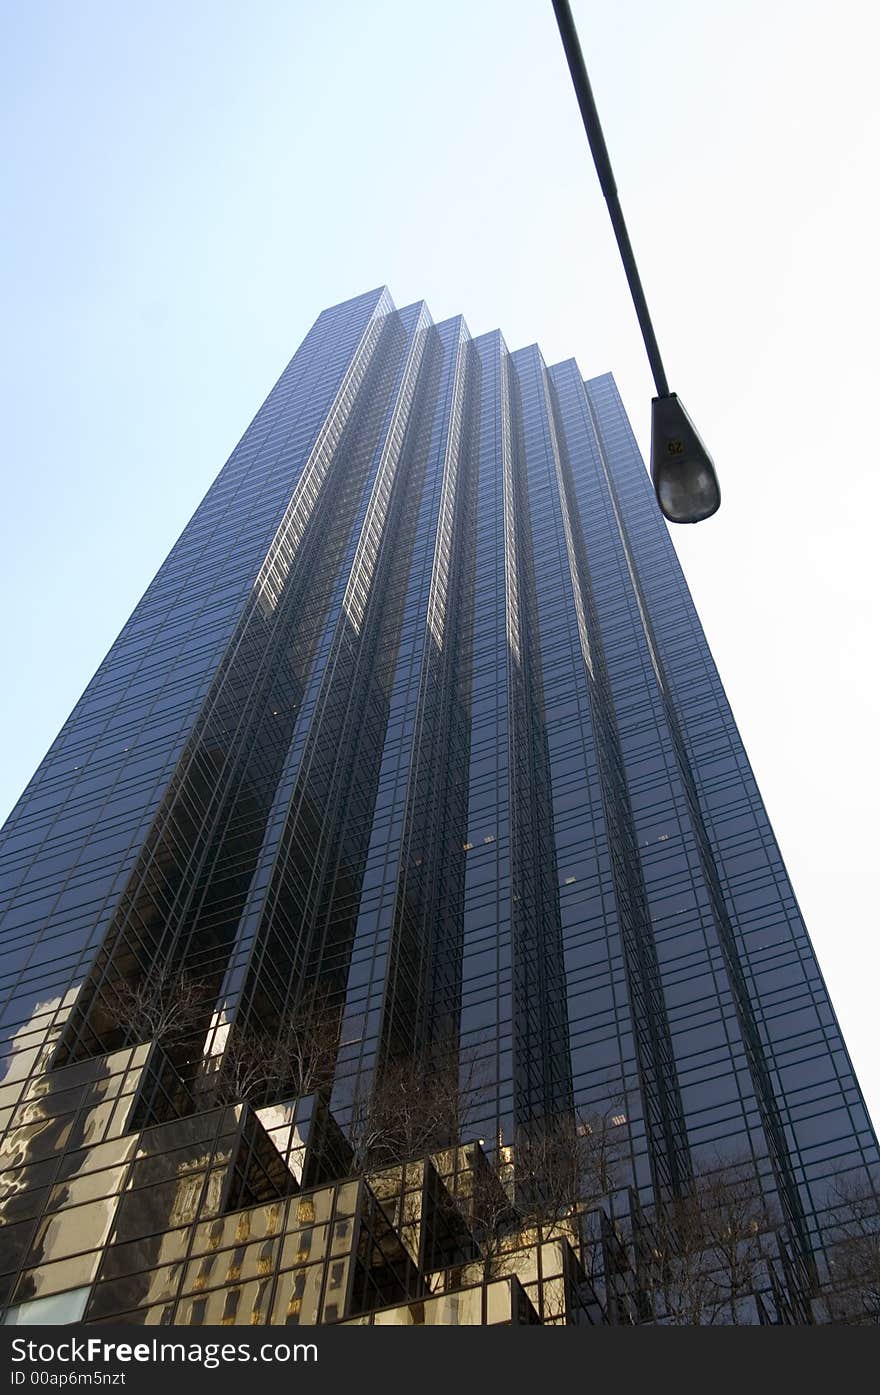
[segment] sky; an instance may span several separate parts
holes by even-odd
[[[648,448],[652,382],[548,0],[154,0],[135,6],[109,0],[0,2],[0,118],[7,166],[0,234],[0,294],[5,307],[0,388],[3,427],[0,598],[6,665],[0,692],[0,818],[4,818],[188,518],[321,308],[386,282],[399,306],[424,297],[436,321],[462,311],[474,335],[499,326],[512,349],[538,340],[549,363],[575,355],[585,377],[613,371],[643,450]],[[875,1044],[880,947],[876,888],[878,755],[876,376],[877,372],[880,92],[876,77],[880,8],[868,0],[616,0],[574,0],[574,13],[667,372],[713,455],[722,485],[722,510],[704,524],[672,533],[771,817],[874,1120],[880,1124],[880,1055]]]

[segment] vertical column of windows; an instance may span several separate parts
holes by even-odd
[[[559,439],[546,371],[537,349],[516,356],[531,433],[528,451],[538,619],[552,807],[575,1098],[580,1109],[610,1115],[621,1132],[617,1146],[631,1155],[633,1174],[646,1199],[678,1190],[688,1172],[688,1159],[665,1018],[622,777],[604,659],[576,502],[571,492],[567,460]]]
[[[572,1084],[557,864],[553,836],[552,803],[545,706],[554,696],[543,688],[541,665],[541,558],[545,535],[547,500],[542,491],[543,429],[535,393],[535,367],[541,361],[536,349],[525,349],[510,356],[510,391],[514,441],[512,484],[505,497],[505,528],[508,547],[513,547],[516,559],[519,653],[508,647],[511,734],[510,757],[513,984],[514,1094],[516,1130],[528,1130],[532,1123],[572,1109]]]
[[[656,712],[664,748],[664,771],[650,773],[648,799],[656,799],[657,786],[674,792],[683,856],[671,879],[657,888],[657,858],[643,858],[646,881],[659,911],[655,931],[677,1055],[694,1053],[694,1027],[703,1027],[700,1044],[723,1023],[726,1037],[713,1043],[714,1051],[689,1064],[697,1073],[688,1076],[681,1066],[683,1103],[693,1144],[712,1157],[754,1158],[768,1197],[776,1190],[790,1242],[786,1255],[789,1285],[796,1300],[810,1286],[813,1262],[803,1213],[777,1103],[773,1095],[756,1020],[708,844],[690,765],[684,752],[680,725],[670,699],[668,684],[617,495],[615,475],[621,464],[621,437],[587,393],[621,561],[629,580],[633,633],[644,657],[643,679]],[[677,929],[673,922],[683,916],[688,917]],[[712,1078],[708,1089],[702,1083],[708,1073]]]
[[[687,1185],[692,1171],[682,1106],[681,1089],[672,1046],[668,1009],[663,990],[631,803],[626,782],[622,747],[606,655],[607,636],[600,623],[594,586],[602,580],[603,556],[594,550],[596,518],[602,504],[602,483],[594,462],[585,416],[583,387],[574,361],[551,368],[547,385],[553,406],[548,408],[571,584],[583,597],[578,626],[582,644],[585,626],[588,648],[583,657],[595,736],[596,772],[607,829],[609,857],[617,912],[616,918],[625,964],[652,1175],[657,1197],[665,1198],[680,1193]]]
[[[673,1056],[665,1071],[676,1083],[689,1148],[698,1166],[711,1159],[718,1148],[766,1157],[763,1135],[754,1097],[743,1099],[720,1086],[708,1100],[702,1082],[727,1073],[734,1086],[746,1060],[735,1008],[727,983],[685,793],[665,712],[654,652],[648,640],[585,397],[573,362],[553,369],[554,382],[564,405],[562,418],[571,467],[572,498],[577,502],[607,674],[609,710],[614,713],[619,759],[608,771],[629,811],[618,840],[631,862],[642,864],[631,883],[646,909],[640,913],[657,1004],[651,1014],[659,1015]]]
[[[469,738],[470,635],[468,623],[473,590],[475,399],[478,365],[464,321],[459,317],[443,326],[455,358],[443,416],[438,423],[437,451],[443,463],[439,513],[433,547],[420,672],[414,713],[411,760],[403,821],[401,854],[382,1033],[382,1051],[391,1057],[421,1051],[447,1060],[457,1052],[460,1014],[462,893],[464,872],[462,833],[466,820],[466,784]]]
[[[393,661],[401,616],[401,588],[390,579],[395,555],[411,546],[408,521],[409,472],[419,473],[419,414],[413,407],[428,389],[433,369],[433,333],[424,305],[400,313],[407,338],[346,557],[341,567],[308,691],[301,706],[222,994],[218,1020],[227,1023],[235,1014],[242,992],[244,1011],[265,1029],[295,1010],[298,1001],[320,989],[338,994],[344,982],[382,741],[388,716],[388,673]]]
[[[876,1142],[765,810],[666,529],[656,520],[650,488],[612,379],[605,377],[588,385],[621,509],[625,512],[629,544],[649,628],[663,677],[666,703],[698,835],[700,854],[748,1050],[750,1070],[776,1163],[785,1210],[803,1251],[805,1219],[812,1247],[820,1241],[823,1211],[842,1171],[865,1169],[877,1163]]]
[[[447,713],[437,731],[424,726],[425,701],[460,706],[455,686],[459,669],[456,609],[461,601],[457,539],[463,524],[460,454],[467,429],[466,400],[469,380],[470,342],[462,319],[437,326],[441,357],[432,403],[421,407],[430,435],[418,500],[381,763],[347,984],[334,1108],[344,1120],[352,1100],[369,1090],[381,1051],[428,1048],[433,1031],[426,979],[429,960],[451,929],[454,941],[456,918],[447,919],[448,909],[434,926],[425,924],[425,911],[445,878],[453,879],[441,896],[447,908],[452,907],[456,883],[461,873],[461,826],[451,828],[442,809],[456,780],[433,755],[463,726],[457,713]],[[432,813],[433,771],[442,776],[448,792],[433,790],[442,824],[436,825],[434,846],[423,846],[424,816]],[[428,670],[444,675],[430,693],[425,685]],[[457,988],[440,972],[441,998]],[[440,957],[454,979],[456,971],[447,952]]]
[[[495,331],[474,341],[480,362],[479,439],[476,460],[476,532],[472,645],[467,827],[463,843],[465,858],[461,1018],[462,1088],[473,1087],[467,1126],[489,1144],[513,1138],[513,1000],[511,917],[510,745],[511,741],[509,664],[520,660],[522,648],[515,539],[513,535],[513,465],[508,353],[501,335]]]

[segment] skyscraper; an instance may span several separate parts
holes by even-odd
[[[876,1173],[879,1151],[778,848],[611,375],[584,382],[573,359],[547,368],[536,345],[510,353],[498,331],[472,338],[460,317],[435,325],[422,302],[399,311],[380,289],[322,313],[138,605],[15,808],[2,834],[4,1289],[9,1321],[452,1321],[449,1294],[469,1295],[468,1321],[665,1320],[669,1300],[645,1300],[638,1237],[705,1179],[734,1169],[773,1220],[777,1247],[730,1302],[765,1320],[809,1321],[810,1295],[823,1280],[834,1195]],[[549,1165],[526,1169],[540,1138],[607,1136],[613,1138],[614,1176],[583,1211],[604,1235],[599,1277],[583,1270],[583,1215],[556,1255],[567,1297],[551,1306],[546,1256],[518,1275],[478,1268],[487,1227],[473,1200],[476,1176],[488,1167],[512,1209],[546,1180]],[[396,1102],[396,1147],[376,1148],[384,1090]],[[612,1273],[616,1241],[631,1250],[626,1283]]]

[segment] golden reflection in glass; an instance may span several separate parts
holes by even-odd
[[[483,1290],[481,1285],[457,1292],[376,1311],[371,1318],[375,1325],[419,1326],[424,1325],[483,1325]],[[494,1322],[510,1322],[510,1282],[501,1280],[489,1286],[490,1290],[500,1287],[501,1293],[494,1309],[502,1315],[493,1317]]]
[[[103,1245],[109,1233],[118,1203],[118,1197],[114,1196],[94,1201],[85,1205],[57,1211],[43,1220],[38,1228],[31,1247],[30,1263],[45,1263],[86,1249]]]
[[[288,1204],[286,1198],[274,1202],[200,1223],[195,1228],[192,1252],[196,1254],[234,1247],[236,1243],[278,1236],[284,1230]]]
[[[97,1273],[101,1257],[101,1250],[95,1250],[24,1271],[19,1278],[15,1293],[16,1301],[41,1297],[88,1285],[93,1281]]]
[[[338,1256],[349,1252],[353,1243],[354,1233],[354,1223],[352,1218],[346,1218],[335,1220],[332,1230],[332,1235],[330,1249],[331,1256]]]
[[[158,1256],[159,1262],[166,1263],[174,1262],[179,1264],[186,1258],[189,1238],[191,1233],[188,1228],[164,1231],[161,1237]],[[147,1237],[146,1241],[139,1243],[152,1245],[154,1237]]]
[[[127,1164],[118,1167],[71,1177],[53,1187],[45,1209],[50,1212],[86,1203],[99,1198],[104,1198],[119,1195],[127,1170]]]
[[[271,1318],[272,1324],[309,1325],[317,1324],[324,1276],[324,1264],[318,1263],[290,1272],[282,1273],[279,1277]]]
[[[172,1223],[179,1223],[184,1220],[193,1220],[198,1209],[202,1215],[209,1216],[218,1212],[221,1207],[225,1181],[229,1167],[223,1166],[212,1170],[208,1176],[201,1207],[197,1206],[201,1189],[201,1177],[195,1178],[186,1194],[186,1205],[173,1216]]]
[[[360,1181],[351,1181],[338,1187],[336,1198],[335,1214],[337,1218],[344,1216],[353,1216],[357,1213],[362,1185]]]
[[[130,1134],[121,1138],[93,1145],[81,1151],[67,1153],[59,1164],[58,1176],[59,1181],[81,1177],[129,1162],[135,1152],[139,1135]]]
[[[234,1325],[236,1321],[236,1317],[239,1305],[242,1295],[242,1291],[238,1288],[226,1289],[223,1298],[223,1309],[221,1319],[222,1325]]]
[[[325,1225],[311,1226],[291,1232],[285,1237],[282,1250],[281,1267],[286,1268],[311,1262],[317,1260],[323,1260],[327,1252],[329,1227]]]
[[[510,1322],[513,1314],[512,1291],[515,1281],[511,1279],[501,1279],[487,1285],[485,1295],[485,1325],[492,1325]]]
[[[144,1325],[159,1326],[169,1326],[175,1319],[175,1309],[173,1304],[162,1304],[150,1308],[142,1319]]]
[[[154,1304],[176,1298],[180,1282],[181,1264],[177,1263],[149,1271],[146,1277],[147,1283],[147,1291],[141,1302]]]
[[[217,1256],[209,1255],[192,1261],[187,1267],[181,1291],[183,1295],[201,1292],[220,1284],[220,1273],[217,1268]]]

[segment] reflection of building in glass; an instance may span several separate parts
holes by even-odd
[[[490,1323],[680,1320],[713,1283],[711,1320],[809,1321],[837,1232],[839,1191],[867,1186],[878,1148],[749,765],[610,375],[584,383],[572,359],[547,370],[536,346],[510,354],[498,332],[472,339],[460,317],[435,326],[422,303],[398,312],[380,290],[324,312],[289,365],[141,601],[23,795],[2,834],[2,1245],[7,1321]],[[716,1234],[696,1227],[697,1212],[726,1220]]]

